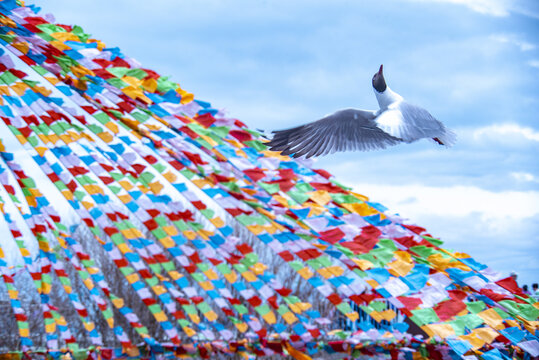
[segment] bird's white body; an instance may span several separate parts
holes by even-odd
[[[381,66],[379,72],[373,76],[373,87],[379,106],[377,111],[354,109],[344,109],[328,115],[317,121],[286,130],[275,131],[273,139],[267,143],[271,150],[280,151],[286,155],[292,154],[296,157],[304,156],[308,157],[328,154],[337,151],[378,149],[404,142],[409,143],[425,138],[431,139],[441,145],[450,146],[454,143],[456,138],[455,134],[424,109],[406,102],[403,97],[392,90],[386,85]]]
[[[404,100],[402,96],[393,91],[387,86],[386,91],[380,92],[374,89],[374,92],[378,102],[380,109],[378,112],[379,113],[387,109],[391,106],[396,106],[400,102]]]
[[[374,91],[378,101],[380,108],[377,112],[374,121],[378,127],[388,134],[400,139],[404,142],[409,143],[416,141],[422,138],[430,138],[443,145],[450,146],[454,144],[456,137],[454,133],[446,128],[441,122],[436,119],[426,110],[422,108],[411,104],[405,101],[403,97],[386,87],[385,91],[379,92],[375,89]]]

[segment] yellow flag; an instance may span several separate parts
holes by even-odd
[[[291,346],[288,342],[285,342],[285,345],[286,349],[290,356],[297,360],[311,360],[313,359],[309,356]]]

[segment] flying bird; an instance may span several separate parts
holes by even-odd
[[[339,110],[316,121],[289,129],[273,131],[273,136],[271,140],[265,143],[272,151],[278,151],[285,155],[291,155],[296,158],[303,156],[307,158],[325,155],[336,152],[354,150],[364,151],[384,148],[401,143],[410,143],[423,138],[431,139],[441,145],[450,146],[454,144],[456,139],[455,133],[445,127],[443,123],[436,119],[425,109],[409,103],[387,86],[383,73],[383,64],[372,78],[372,84],[380,109],[376,111],[356,109],[351,108]]]

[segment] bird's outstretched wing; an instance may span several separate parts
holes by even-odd
[[[382,131],[374,122],[375,112],[371,111],[352,109],[344,109],[328,115],[317,121],[286,130],[274,131],[273,139],[265,144],[273,151],[280,151],[284,155],[291,155],[296,158],[302,156],[309,157],[324,155],[338,151],[355,150],[365,150],[381,149],[401,142],[401,140]]]
[[[387,133],[393,136],[401,139],[405,142],[409,143],[423,138],[438,139],[438,142],[449,147],[456,142],[456,135],[450,130],[445,127],[444,124],[432,116],[427,110],[412,104],[402,101],[395,106],[383,111],[374,121],[378,127]]]

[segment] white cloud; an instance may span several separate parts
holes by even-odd
[[[473,131],[473,137],[475,140],[484,139],[490,139],[500,141],[511,141],[511,139],[520,140],[525,140],[535,142],[539,142],[539,132],[530,127],[526,127],[516,124],[495,124],[484,127],[480,127]]]
[[[532,67],[539,68],[539,60],[530,60],[529,62],[528,60],[528,65]]]
[[[472,10],[482,14],[500,17],[509,15],[510,6],[510,2],[506,0],[433,0],[428,0],[430,2],[443,2],[461,5],[465,6]],[[427,0],[415,0],[418,1],[427,1]]]
[[[498,34],[490,36],[492,39],[499,42],[512,44],[516,46],[522,51],[529,51],[537,48],[537,46],[536,45],[523,40],[519,39],[515,35],[511,34]]]
[[[419,185],[384,185],[368,183],[360,183],[353,186],[358,191],[369,195],[372,201],[376,201],[388,206],[390,210],[399,212],[402,216],[413,218],[426,215],[433,216],[467,216],[473,214],[489,222],[494,226],[497,221],[510,218],[519,218],[532,217],[539,214],[539,191],[505,191],[497,192],[485,190],[474,186],[452,186],[442,187]]]
[[[520,182],[533,182],[538,183],[539,181],[539,179],[537,177],[530,173],[524,172],[513,172],[509,175],[517,181]]]
[[[534,18],[539,18],[539,7],[535,1],[523,0],[414,0],[412,1],[433,2],[448,3],[465,6],[471,10],[481,14],[499,17],[504,17],[514,13]]]

